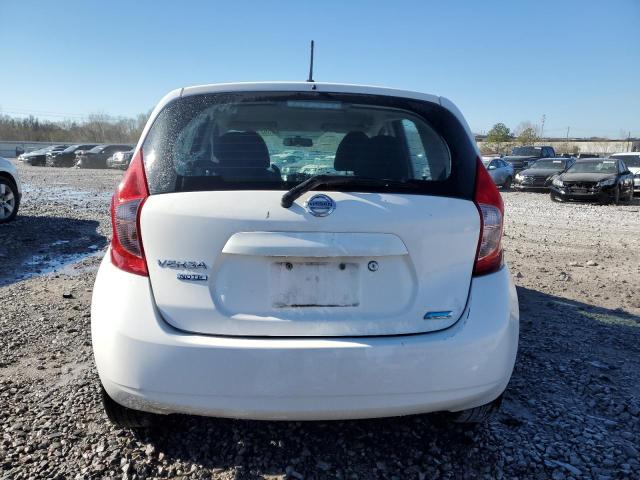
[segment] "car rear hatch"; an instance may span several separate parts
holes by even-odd
[[[150,195],[144,202],[138,221],[155,304],[165,321],[180,330],[203,334],[243,336],[359,336],[408,334],[438,330],[452,325],[465,311],[481,227],[478,209],[473,200],[476,152],[460,119],[437,103],[388,97],[307,92],[244,93],[185,96],[168,105],[159,113],[138,154],[143,156]],[[281,205],[284,192],[320,171],[336,175],[394,178],[387,184],[323,186],[304,193],[287,209]],[[286,164],[287,153],[306,160]],[[405,161],[400,169],[386,165]],[[349,140],[358,137],[365,143]]]
[[[289,210],[279,206],[281,191],[242,191],[238,192],[198,192],[151,196],[145,204],[141,218],[141,229],[144,245],[156,304],[166,321],[181,330],[224,335],[273,335],[296,336],[379,335],[420,332],[443,326],[458,318],[465,308],[479,231],[479,215],[473,202],[458,199],[412,195],[328,192],[337,204],[333,214],[324,218],[313,217],[301,205],[316,192],[310,192]],[[435,312],[445,312],[437,318],[425,319],[425,315],[436,316]],[[205,280],[188,280],[200,276]]]

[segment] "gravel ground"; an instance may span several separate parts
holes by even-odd
[[[21,212],[15,223],[0,226],[0,478],[284,478],[583,478],[627,478],[640,475],[640,253],[640,200],[624,207],[554,204],[542,193],[504,192],[507,214],[505,248],[521,301],[521,343],[517,364],[500,414],[484,427],[471,432],[442,424],[427,416],[347,422],[253,422],[180,416],[168,418],[162,428],[137,434],[110,426],[102,412],[90,344],[89,317],[91,286],[109,234],[108,199],[122,172],[19,167],[26,189]]]

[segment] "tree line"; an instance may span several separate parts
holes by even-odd
[[[513,133],[504,123],[496,123],[488,132],[484,141],[484,148],[488,151],[499,153],[507,153],[514,145],[533,145],[541,139],[538,133],[538,128],[529,121],[525,121],[520,124]]]
[[[0,140],[9,141],[73,142],[102,143],[136,143],[145,125],[150,113],[140,114],[134,118],[114,117],[99,113],[90,114],[84,120],[78,121],[74,120],[52,121],[42,120],[32,116],[25,118],[16,118],[6,115],[0,115]]]
[[[496,123],[489,131],[483,141],[481,147],[481,153],[486,154],[491,154],[495,153],[502,154],[508,153],[513,146],[536,145],[543,141],[550,141],[542,138],[539,133],[541,129],[529,121],[526,121],[519,124],[515,131],[510,130],[504,123]],[[601,137],[592,137],[584,139],[590,142],[591,153],[604,154],[608,154],[619,151],[620,147],[612,143],[612,139]],[[580,153],[580,146],[575,143],[571,142],[567,136],[566,140],[562,142],[555,141],[554,144],[555,151],[560,154],[575,154]],[[628,141],[631,147],[631,141],[637,139],[631,137],[629,132],[621,130],[619,138]]]

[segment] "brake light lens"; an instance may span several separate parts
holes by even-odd
[[[502,266],[503,254],[501,242],[503,230],[504,206],[501,196],[496,186],[482,162],[478,157],[477,162],[476,180],[474,200],[479,212],[481,222],[480,235],[474,267],[474,275],[483,275],[497,271]]]
[[[148,277],[148,271],[140,231],[140,213],[145,201],[149,195],[143,164],[143,153],[140,149],[133,158],[118,188],[112,197],[111,212],[113,231],[111,246],[111,260],[113,265],[124,271]]]

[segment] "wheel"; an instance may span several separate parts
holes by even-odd
[[[503,397],[501,394],[498,398],[487,404],[461,411],[448,414],[449,420],[454,423],[472,425],[477,425],[486,421],[495,413],[499,410]]]
[[[629,190],[629,192],[626,200],[630,203],[633,202],[634,194],[634,185],[632,184]]]
[[[5,223],[14,219],[18,211],[20,201],[16,185],[10,180],[6,178],[0,177],[0,223]]]
[[[554,192],[550,192],[550,197],[552,201],[557,202],[561,202],[561,200]]]
[[[148,428],[153,426],[155,418],[154,414],[143,412],[125,407],[114,401],[107,393],[103,387],[101,387],[101,391],[103,407],[108,418],[115,426],[122,428]]]
[[[508,190],[511,188],[512,182],[513,180],[511,176],[509,176],[505,181],[502,186],[502,187],[504,190]]]
[[[615,189],[614,193],[613,202],[617,206],[620,202],[621,191],[621,187],[619,186],[618,185]]]

